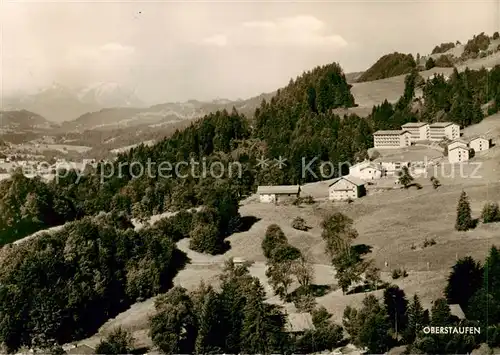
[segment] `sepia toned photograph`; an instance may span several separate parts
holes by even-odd
[[[272,0],[0,0],[0,354],[38,355],[303,354],[329,355],[500,354],[500,0],[308,0],[294,1]]]

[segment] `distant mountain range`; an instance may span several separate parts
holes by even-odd
[[[3,98],[1,110],[10,112],[11,118],[13,112],[30,112],[48,121],[45,126],[53,128],[59,125],[60,131],[70,132],[86,130],[111,130],[138,126],[149,127],[160,127],[176,122],[198,118],[215,111],[225,109],[230,111],[234,105],[238,111],[251,116],[263,99],[270,99],[275,93],[264,94],[245,100],[236,100],[218,99],[208,102],[192,100],[186,102],[164,103],[148,107],[131,91],[115,83],[97,83],[84,88],[73,89],[57,83],[54,84],[33,94],[17,95]],[[13,123],[11,119],[8,123],[2,124],[3,128],[13,128]],[[21,124],[20,129],[26,129],[30,125]],[[24,113],[18,116],[26,116]]]
[[[94,112],[87,113],[70,122],[65,122],[61,125],[61,129],[67,132],[89,130],[109,130],[120,129],[138,126],[153,128],[159,128],[177,122],[199,118],[211,112],[225,109],[229,111],[234,107],[241,113],[246,114],[249,118],[264,98],[268,100],[275,94],[271,93],[269,94],[264,94],[245,100],[234,101],[219,99],[213,101],[207,102],[192,100],[186,102],[168,103],[156,105],[146,108],[116,108],[104,109]]]
[[[1,109],[10,111],[19,110],[27,110],[38,114],[53,122],[60,122],[73,120],[88,112],[98,111],[104,108],[111,107],[141,107],[144,105],[131,90],[126,89],[115,83],[97,83],[83,88],[73,89],[57,83],[55,83],[33,94],[18,95],[7,97],[3,97]]]
[[[58,125],[51,122],[47,120],[43,117],[35,113],[25,110],[20,110],[18,111],[0,111],[0,133],[6,133],[11,132],[16,133],[28,131],[36,132],[41,131],[52,130],[57,129]]]

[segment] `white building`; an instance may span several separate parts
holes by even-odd
[[[407,131],[401,130],[380,130],[373,133],[374,139],[374,148],[395,148],[408,147],[411,143],[410,138],[411,134]]]
[[[437,122],[429,125],[430,130],[429,135],[429,139],[435,141],[439,141],[445,138],[452,140],[458,139],[460,136],[460,125],[450,122]]]
[[[460,146],[466,148],[468,147],[468,143],[465,141],[461,139],[457,139],[448,144],[447,149],[448,147],[448,151],[456,147]]]
[[[483,137],[478,137],[471,139],[469,142],[469,148],[474,149],[474,152],[478,152],[482,151],[487,150],[490,148],[490,141],[487,139]]]
[[[404,161],[381,161],[380,164],[385,173],[386,176],[395,176],[404,166],[408,167],[410,166],[410,162]]]
[[[443,76],[444,80],[447,81],[449,80],[449,76],[448,76],[444,74],[435,73],[431,75],[428,78],[428,80],[431,80],[439,76]]]
[[[371,180],[380,179],[384,174],[384,170],[378,165],[373,163],[369,165],[361,168],[358,176],[354,175],[353,176],[357,177],[363,180]]]
[[[457,146],[453,148],[448,150],[448,159],[450,163],[456,163],[465,161],[469,160],[469,148],[461,146]]]
[[[429,124],[424,122],[410,122],[401,126],[402,130],[408,131],[411,134],[410,139],[411,142],[420,141],[429,139]]]
[[[349,175],[356,177],[363,180],[372,180],[381,178],[384,174],[384,170],[379,164],[366,160],[365,161],[358,163],[354,165],[349,168]]]
[[[329,199],[338,201],[351,199],[355,199],[363,196],[365,193],[364,181],[361,180],[353,176],[343,176],[333,180],[333,181],[329,186]]]
[[[300,193],[300,185],[283,185],[281,186],[258,186],[257,191],[259,198],[260,202],[265,203],[277,203],[283,200],[295,198],[299,197]]]

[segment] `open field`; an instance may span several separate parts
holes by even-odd
[[[13,148],[18,151],[27,152],[34,154],[38,153],[42,153],[46,151],[58,151],[62,153],[74,152],[77,153],[84,153],[92,149],[92,147],[86,146],[75,145],[63,144],[36,144],[24,143],[14,146]]]

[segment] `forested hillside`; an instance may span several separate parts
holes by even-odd
[[[374,107],[366,119],[353,115],[341,117],[333,113],[334,108],[351,107],[355,104],[341,69],[336,63],[305,73],[279,91],[269,102],[263,101],[253,117],[247,118],[234,110],[230,113],[224,110],[209,115],[150,147],[140,146],[121,155],[112,165],[106,163],[80,177],[74,172],[65,174],[48,184],[18,176],[0,183],[2,194],[0,200],[1,244],[5,244],[35,231],[70,220],[94,215],[102,211],[121,211],[140,219],[154,214],[202,205],[219,209],[226,209],[219,204],[237,205],[237,201],[253,192],[257,184],[295,184],[321,180],[320,163],[327,160],[337,171],[323,173],[338,177],[340,164],[364,159],[368,148],[372,147],[372,133],[378,129],[397,129],[406,122],[420,120],[430,121],[449,120],[465,126],[482,121],[481,105],[494,100],[489,113],[498,112],[500,99],[500,67],[495,67],[489,72],[485,70],[459,72],[455,70],[448,81],[440,75],[423,84],[423,104],[417,111],[413,107],[416,86],[419,82],[417,70],[413,70],[406,78],[404,94],[396,104],[385,102]],[[280,157],[287,160],[283,167],[256,168],[258,158],[266,158],[271,161]],[[163,161],[171,165],[168,176],[159,176],[158,167]],[[213,165],[223,166],[221,174],[200,173]],[[309,173],[303,174],[305,162],[313,161]],[[151,173],[140,173],[139,165],[146,169],[149,161]],[[180,168],[174,172],[176,164]]]
[[[374,64],[359,77],[358,82],[363,82],[377,80],[391,77],[409,73],[417,65],[412,55],[395,52],[383,56]]]

